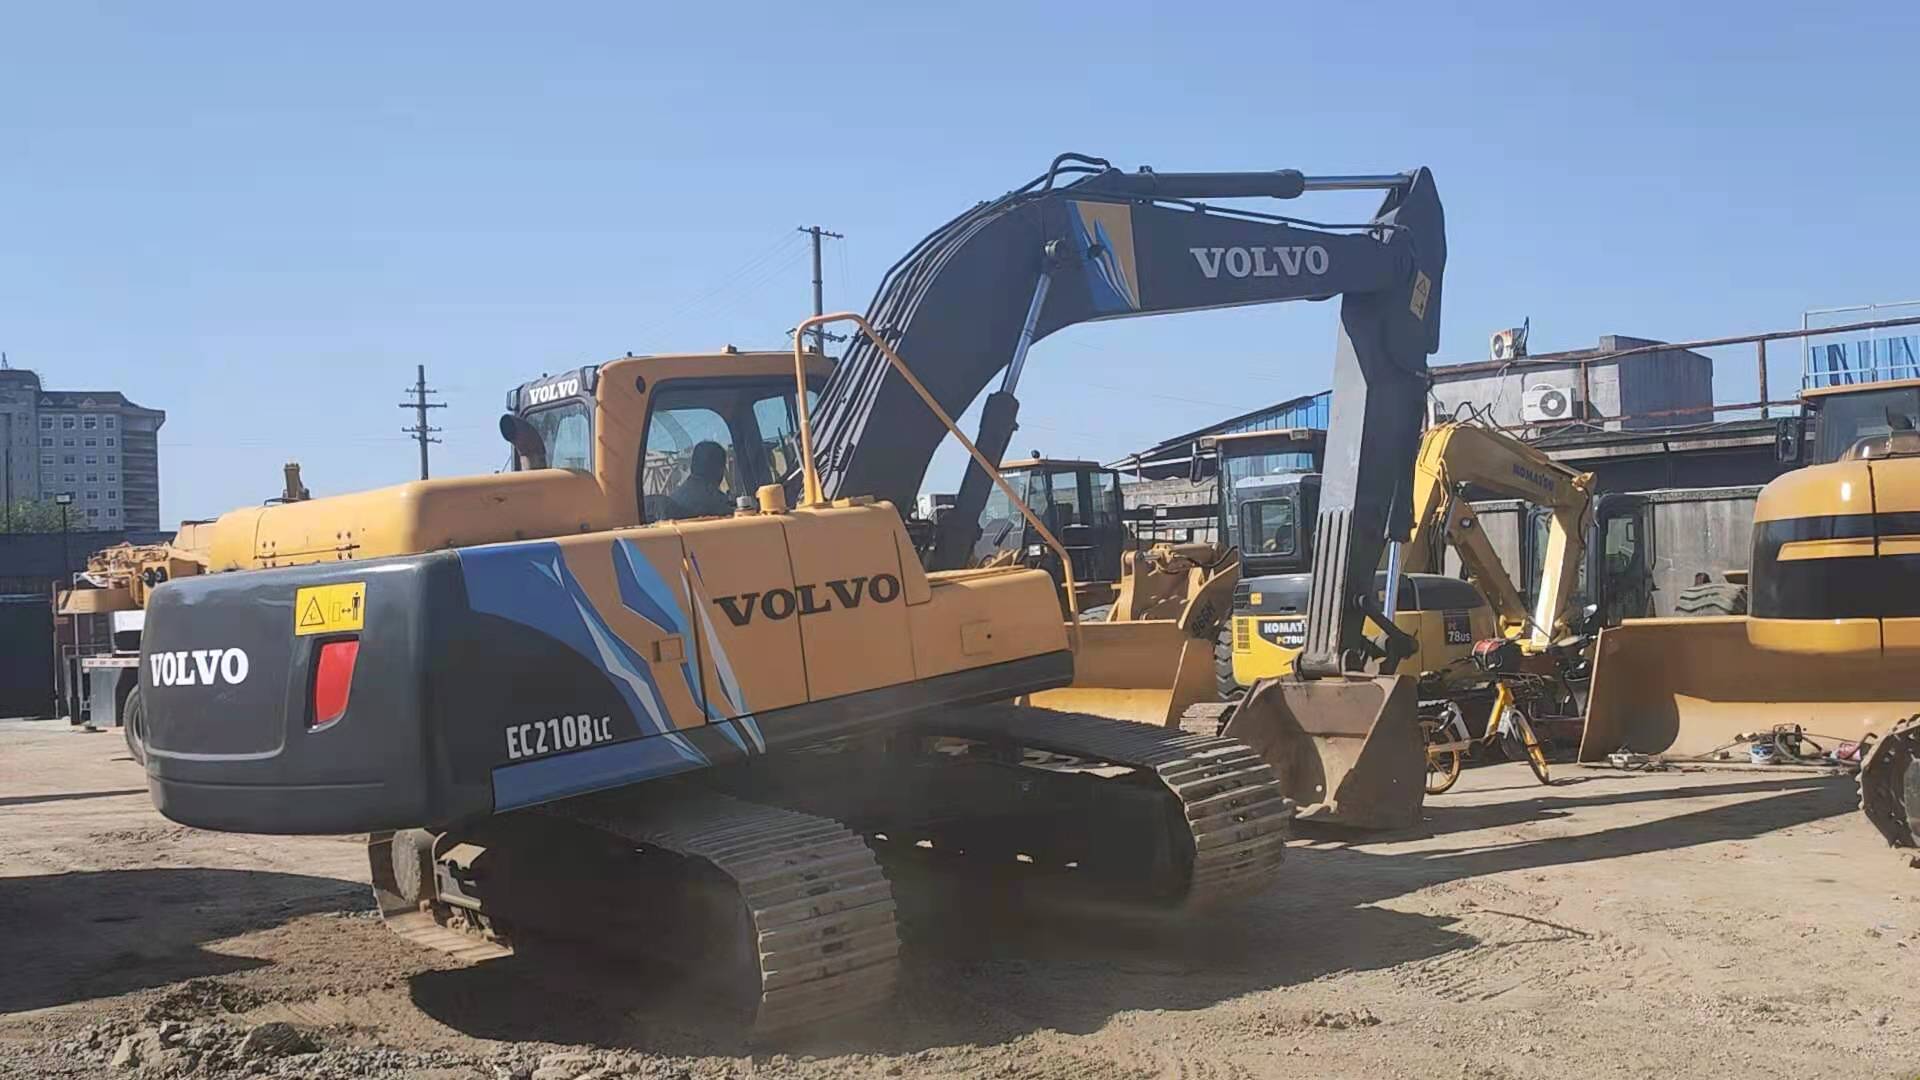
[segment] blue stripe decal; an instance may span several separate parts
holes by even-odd
[[[471,609],[518,623],[564,644],[605,672],[643,731],[669,736],[663,743],[688,760],[690,767],[709,763],[703,753],[678,736],[662,702],[648,664],[608,626],[564,562],[559,546],[551,541],[458,550]]]
[[[628,609],[667,633],[680,635],[683,639],[683,657],[680,668],[691,698],[701,709],[708,722],[721,718],[715,713],[693,664],[694,653],[685,649],[685,644],[693,635],[668,584],[631,540],[616,541],[614,565],[617,584],[624,604]]]
[[[678,736],[640,738],[493,769],[494,806],[497,811],[514,809],[701,768],[705,760],[695,761],[687,755],[700,753]]]

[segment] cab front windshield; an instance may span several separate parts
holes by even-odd
[[[532,411],[524,416],[541,445],[543,467],[567,469],[590,472],[593,467],[593,450],[590,415],[587,403],[576,401]],[[516,468],[525,467],[516,460]]]
[[[1904,387],[1870,391],[1851,391],[1826,397],[1819,406],[1818,439],[1818,462],[1827,463],[1839,460],[1859,439],[1886,435],[1896,430],[1910,430],[1920,427],[1920,387]]]

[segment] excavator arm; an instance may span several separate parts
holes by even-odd
[[[1440,540],[1454,547],[1471,581],[1490,602],[1504,634],[1526,633],[1529,645],[1544,647],[1566,630],[1567,608],[1574,593],[1592,507],[1593,477],[1554,461],[1539,450],[1486,426],[1450,422],[1430,429],[1422,439],[1414,473],[1414,532],[1407,546],[1407,572],[1439,572]],[[1532,613],[1480,527],[1478,517],[1463,496],[1469,484],[1497,497],[1517,499],[1549,509],[1551,516],[1538,599]]]
[[[1044,174],[1018,190],[969,210],[929,236],[889,271],[867,314],[945,412],[959,414],[1002,372],[1001,384],[985,401],[977,446],[988,460],[1001,460],[1016,425],[1018,382],[1030,344],[1062,328],[1086,321],[1295,300],[1342,298],[1320,528],[1315,560],[1316,588],[1303,671],[1322,675],[1363,669],[1378,657],[1361,630],[1374,597],[1349,581],[1354,566],[1368,583],[1389,538],[1410,530],[1411,469],[1427,381],[1425,358],[1437,348],[1445,242],[1442,207],[1428,170],[1380,176],[1313,177],[1294,170],[1235,173],[1125,173],[1098,159],[1063,154]],[[815,428],[822,483],[826,496],[871,495],[909,506],[946,431],[870,340],[853,341],[822,395]],[[1206,205],[1204,199],[1293,198],[1311,190],[1384,190],[1383,203],[1371,219],[1348,227]],[[934,568],[960,566],[971,547],[989,480],[973,465],[935,543]]]

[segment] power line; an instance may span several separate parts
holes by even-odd
[[[417,366],[416,384],[407,391],[413,394],[414,401],[400,403],[399,407],[415,409],[417,418],[415,427],[403,428],[402,432],[413,436],[419,445],[420,479],[425,480],[429,478],[429,444],[443,441],[430,435],[441,432],[442,428],[430,427],[427,422],[428,410],[434,408],[446,408],[445,403],[428,402],[428,395],[439,393],[426,385],[423,364]]]

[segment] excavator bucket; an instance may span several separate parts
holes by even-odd
[[[1417,713],[1417,683],[1411,675],[1374,677],[1334,677],[1311,680],[1284,678],[1261,680],[1231,714],[1223,733],[1256,749],[1280,777],[1282,791],[1300,806],[1299,819],[1367,829],[1401,829],[1420,823],[1425,790],[1425,750]]]
[[[1176,620],[1156,620],[1139,622],[1087,622],[1080,624],[1074,655],[1074,681],[1068,687],[1031,694],[1031,705],[1161,726],[1177,726],[1179,718],[1191,705],[1212,700],[1216,694],[1211,638],[1200,640],[1187,633]]]
[[[1893,847],[1908,848],[1920,846],[1915,837],[1920,833],[1920,767],[1915,764],[1920,755],[1920,715],[1916,715],[1896,726],[1873,745],[1863,761],[1859,781],[1862,811]]]
[[[1630,620],[1602,631],[1598,642],[1579,761],[1600,762],[1620,750],[1678,758],[1706,757],[1741,743],[1740,736],[1796,724],[1825,745],[1885,732],[1920,709],[1920,688],[1907,665],[1887,663],[1876,656],[1784,654],[1759,649],[1749,643],[1745,616]]]
[[[1208,545],[1160,545],[1150,551],[1125,553],[1120,591],[1107,621],[1080,623],[1074,645],[1075,678],[1069,687],[1033,694],[1029,700],[1036,706],[1170,727],[1176,726],[1188,707],[1215,699],[1214,649],[1217,632],[1230,609],[1232,592],[1239,579],[1240,557],[1233,548],[1223,552]]]

